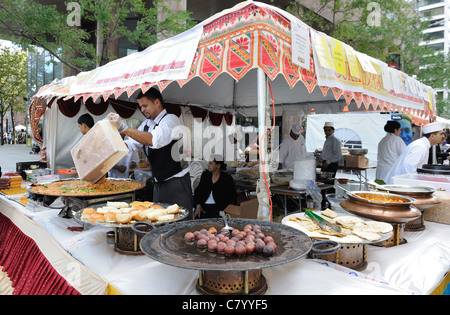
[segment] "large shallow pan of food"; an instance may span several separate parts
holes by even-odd
[[[270,237],[264,241],[270,250],[271,241],[275,244],[270,252],[258,251],[256,242],[254,252],[249,251],[239,256],[237,251],[238,243],[232,246],[226,246],[230,248],[234,246],[236,252],[228,253],[225,247],[222,253],[218,247],[213,250],[208,247],[200,246],[199,242],[206,237],[214,238],[213,234],[217,231],[216,236],[224,238],[218,235],[223,233],[224,223],[222,219],[203,219],[183,221],[160,227],[147,233],[141,241],[140,248],[146,255],[155,260],[176,267],[199,270],[242,271],[266,268],[287,263],[305,256],[312,249],[312,241],[305,233],[290,227],[274,222],[246,219],[229,219],[227,223],[239,232],[247,231],[247,236],[251,234],[249,228],[264,235],[264,239]],[[199,233],[205,234],[197,238],[187,237],[188,233],[195,235]],[[232,242],[233,237],[241,238],[243,234],[234,236],[232,231],[228,237]]]
[[[144,187],[144,182],[133,181],[126,179],[113,179],[109,178],[104,181],[96,183],[95,184],[77,179],[68,179],[56,181],[45,184],[32,185],[28,188],[28,192],[35,195],[40,196],[60,197],[61,196],[67,197],[90,198],[121,194],[133,192]]]

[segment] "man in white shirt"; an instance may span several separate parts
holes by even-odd
[[[337,139],[334,135],[335,128],[333,122],[325,122],[324,127],[323,127],[326,139],[323,148],[321,157],[323,162],[321,171],[333,173],[333,177],[335,177],[338,168],[338,164],[342,157],[342,145],[339,139]]]
[[[175,132],[181,125],[177,116],[166,111],[161,93],[156,88],[151,88],[145,94],[140,93],[138,97],[138,103],[142,113],[147,118],[138,129],[129,128],[124,121],[123,122],[117,114],[110,113],[108,117],[121,133],[131,138],[125,142],[130,150],[137,151],[142,147],[150,163],[154,182],[153,201],[162,203],[177,204],[185,208],[191,212],[193,201],[189,170],[189,166],[182,158],[178,141],[182,141],[179,137],[179,133]]]
[[[421,165],[427,164],[429,156],[429,150],[431,146],[442,142],[445,137],[443,125],[439,123],[432,123],[423,127],[423,137],[414,141],[410,144],[407,147],[388,172],[386,176],[387,184],[393,184],[393,177],[410,173],[417,173],[417,168],[423,167]]]
[[[291,129],[290,134],[284,138],[279,148],[279,169],[286,168],[290,168],[294,166],[294,162],[297,161],[305,160],[308,155],[306,150],[304,137],[301,134],[301,128],[299,124],[294,124]]]

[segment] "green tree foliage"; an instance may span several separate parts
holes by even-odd
[[[3,125],[4,117],[9,110],[13,118],[13,113],[18,111],[20,112],[24,112],[26,107],[25,97],[26,99],[26,53],[20,51],[7,48],[2,48],[0,51],[0,122],[2,132],[3,130]],[[1,137],[1,144],[3,144],[3,137]],[[14,131],[14,120],[12,124]]]
[[[79,13],[70,9],[58,11],[56,5],[43,5],[27,0],[0,0],[0,32],[4,39],[8,39],[24,48],[35,46],[42,47],[62,62],[64,66],[77,71],[85,71],[103,65],[116,58],[109,50],[109,43],[122,37],[126,37],[132,42],[144,48],[170,35],[174,35],[191,27],[193,22],[189,19],[189,13],[185,11],[170,11],[162,0],[156,0],[151,7],[147,7],[143,0],[80,0],[71,2],[79,5],[80,21],[89,21],[97,23],[97,30],[90,32],[81,27],[73,26],[73,15]],[[139,20],[136,30],[129,30],[125,25],[125,19],[131,15]],[[102,50],[98,54],[96,49],[97,35],[103,43]],[[157,18],[164,15],[163,20]],[[67,6],[71,1],[66,1]]]

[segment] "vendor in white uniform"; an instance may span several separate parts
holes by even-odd
[[[406,148],[406,144],[400,136],[402,130],[401,125],[399,122],[391,120],[387,122],[384,128],[387,134],[378,144],[377,164],[376,175],[376,179],[381,180],[387,182],[386,176],[392,166],[403,152]]]
[[[284,138],[279,148],[279,169],[293,168],[294,162],[297,161],[305,160],[308,155],[306,150],[304,137],[301,134],[301,128],[299,124],[294,124],[291,129],[290,134]]]
[[[129,137],[125,142],[131,151],[137,151],[143,148],[151,166],[154,182],[153,197],[153,201],[161,203],[176,204],[192,212],[192,190],[189,169],[190,169],[186,162],[182,159],[182,149],[179,145],[179,141],[182,141],[179,131],[181,124],[179,119],[176,115],[168,113],[164,106],[164,102],[161,94],[156,88],[151,88],[145,93],[141,92],[138,96],[138,103],[142,113],[147,118],[138,129],[129,128],[125,121],[121,120],[120,116],[114,113],[110,113],[107,117],[117,128],[119,132]]]
[[[323,172],[329,172],[333,173],[333,177],[335,177],[338,168],[338,164],[342,157],[342,145],[339,139],[337,139],[334,135],[335,128],[333,122],[325,122],[324,127],[323,127],[326,139],[323,148],[321,157],[323,162],[321,170]]]
[[[393,184],[393,177],[410,173],[417,173],[417,169],[428,163],[429,153],[430,147],[439,143],[442,143],[445,136],[443,125],[436,122],[427,125],[423,127],[423,137],[414,141],[409,145],[407,147],[388,172],[386,176],[386,184]]]

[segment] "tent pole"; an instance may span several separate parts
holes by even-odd
[[[257,77],[257,94],[258,116],[258,127],[259,147],[260,155],[263,159],[264,165],[264,169],[260,164],[260,179],[258,184],[257,193],[259,206],[258,207],[258,219],[262,220],[271,221],[271,216],[268,192],[265,184],[264,173],[269,171],[267,166],[268,160],[267,146],[268,140],[266,132],[267,132],[266,113],[268,91],[267,87],[268,83],[268,78],[264,71],[260,68],[258,68]],[[266,174],[267,181],[269,179],[268,172]]]

